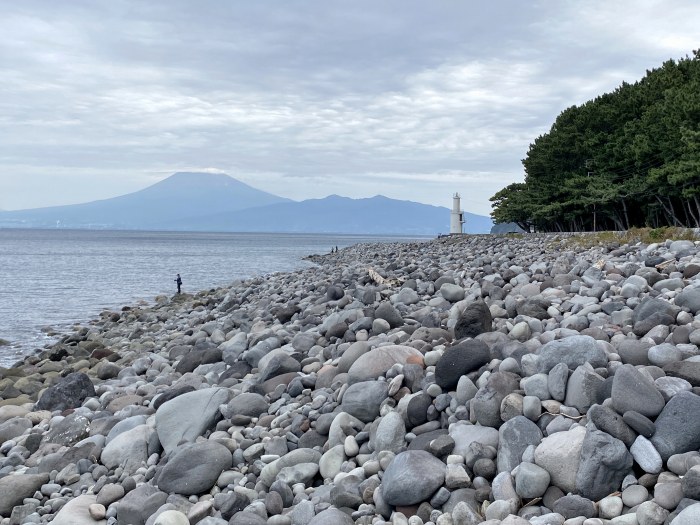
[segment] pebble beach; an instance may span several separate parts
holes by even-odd
[[[157,297],[153,303],[106,311],[50,347],[9,368],[0,368],[0,524],[133,525],[695,525],[700,524],[700,241],[670,239],[652,244],[607,240],[587,245],[566,234],[448,236],[425,242],[358,244],[331,254],[309,256],[315,267],[251,278],[199,293]]]

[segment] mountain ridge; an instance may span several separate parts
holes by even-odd
[[[220,173],[178,172],[139,191],[115,197],[78,204],[32,209],[0,212],[0,227],[104,229],[161,230],[171,231],[276,232],[399,234],[432,235],[449,232],[450,209],[404,200],[397,200],[381,195],[357,199],[332,194],[328,197],[295,201],[256,189],[228,175]],[[488,233],[492,225],[491,218],[464,212],[466,220],[465,233]]]

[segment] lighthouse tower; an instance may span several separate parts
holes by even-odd
[[[464,223],[463,214],[460,208],[460,196],[458,192],[453,195],[453,206],[451,211],[450,230],[450,234],[463,234],[462,227]]]

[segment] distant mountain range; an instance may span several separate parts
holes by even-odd
[[[450,212],[448,208],[392,199],[383,196],[361,199],[352,199],[335,195],[320,199],[312,199],[296,202],[254,188],[224,174],[179,172],[145,189],[118,197],[81,204],[14,211],[0,211],[0,227],[41,228],[116,229],[188,231],[279,232],[426,235],[449,232]],[[465,233],[489,233],[493,224],[490,218],[465,212]]]

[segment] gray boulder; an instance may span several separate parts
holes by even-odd
[[[0,444],[23,434],[27,430],[33,426],[31,421],[23,417],[14,417],[0,424]],[[53,426],[50,432],[49,430],[49,435],[55,434],[56,432]],[[51,443],[55,441],[47,440]],[[61,444],[67,444],[65,443],[58,442]]]
[[[378,425],[372,441],[375,451],[379,451],[388,450],[397,454],[405,444],[406,427],[400,414],[393,410],[381,418]]]
[[[10,474],[0,479],[0,516],[9,517],[14,507],[22,504],[24,498],[32,497],[35,492],[44,484],[48,482],[49,478],[48,474]]]
[[[466,340],[447,348],[435,366],[435,382],[444,389],[450,390],[456,387],[461,377],[469,373],[478,369],[490,361],[490,352],[488,347],[484,342],[477,340]]]
[[[633,464],[633,458],[624,443],[604,432],[593,430],[586,433],[582,446],[580,463],[576,477],[576,486],[578,494],[596,501],[619,489],[623,478],[630,472]]]
[[[495,372],[490,375],[485,386],[479,389],[474,397],[471,401],[470,408],[473,412],[476,421],[482,425],[499,428],[503,422],[500,415],[500,407],[503,400],[510,393],[519,388],[519,376],[509,372]]]
[[[148,483],[144,483],[126,494],[124,498],[114,504],[117,514],[117,525],[145,525],[147,519],[159,509],[165,502],[169,495],[165,493]]]
[[[648,417],[655,417],[663,410],[665,402],[662,395],[651,380],[640,372],[633,365],[622,365],[616,369],[613,380],[611,397],[613,406],[618,413],[623,414],[631,409]]]
[[[182,446],[175,451],[158,476],[157,484],[160,489],[169,493],[176,493],[188,496],[200,494],[212,488],[220,474],[225,470],[230,468],[232,464],[232,453],[223,445],[213,441],[206,441]]]
[[[371,380],[383,375],[393,366],[397,364],[416,364],[423,365],[423,355],[416,349],[410,346],[398,345],[388,345],[375,348],[359,356],[351,366],[348,371],[348,384]]]
[[[547,373],[559,363],[565,363],[570,370],[575,370],[578,366],[588,363],[594,368],[607,366],[607,357],[604,350],[600,347],[592,337],[584,335],[578,335],[552,341],[542,346],[538,351],[538,372]]]
[[[681,392],[672,398],[662,410],[655,422],[656,432],[650,439],[664,461],[674,454],[679,454],[700,448],[700,397],[690,392]]]
[[[465,297],[465,292],[464,288],[460,286],[453,283],[449,283],[445,282],[440,286],[439,290],[443,298],[449,302],[454,303],[463,300]]]
[[[459,340],[468,337],[475,337],[479,334],[492,331],[492,326],[493,320],[489,308],[484,301],[477,301],[468,305],[460,315],[454,327],[455,339]]]
[[[537,498],[543,496],[549,486],[550,480],[550,475],[546,470],[533,463],[522,462],[519,466],[515,475],[515,488],[517,493],[521,498],[530,499]]]
[[[262,414],[266,414],[270,405],[261,394],[250,392],[245,392],[235,396],[226,406],[221,408],[223,417],[230,418],[236,415],[242,415],[252,417],[258,417]]]
[[[384,473],[381,486],[384,499],[389,505],[415,505],[428,500],[442,485],[445,479],[446,465],[430,453],[420,450],[408,450],[397,455]],[[420,483],[415,482],[420,479]]]
[[[569,378],[566,390],[565,405],[575,407],[581,414],[586,413],[590,406],[603,400],[601,394],[605,380],[593,370],[589,364],[585,364],[576,368]]]
[[[455,442],[454,453],[464,456],[468,451],[471,444],[474,443],[491,446],[495,448],[499,447],[499,431],[494,428],[478,425],[474,425],[467,423],[457,423],[459,424],[450,425],[449,434]]]
[[[404,323],[403,319],[399,311],[389,302],[384,301],[375,309],[375,319],[382,319],[388,322],[391,328],[396,328],[402,326]]]
[[[594,502],[587,498],[581,496],[579,495],[571,494],[558,499],[554,504],[552,510],[567,519],[570,519],[582,516],[586,518],[592,518],[598,515]]]
[[[700,503],[695,503],[690,505],[685,508],[671,521],[670,525],[697,525],[700,521]]]
[[[584,427],[576,426],[570,430],[556,433],[544,438],[535,451],[535,463],[546,470],[550,475],[552,484],[566,493],[576,491],[576,477],[581,460],[581,452],[586,432]]]
[[[498,472],[509,472],[521,463],[523,453],[531,445],[536,447],[542,441],[542,433],[538,426],[524,416],[517,416],[503,423],[499,430],[499,435],[497,464]]]
[[[694,387],[700,387],[700,362],[690,361],[680,361],[678,362],[668,364],[663,367],[664,372],[669,376],[680,378],[686,380]]]
[[[101,454],[101,462],[106,466],[111,469],[121,466],[129,474],[133,473],[147,461],[148,457],[148,446],[153,430],[149,425],[140,425],[139,426],[119,434],[106,445]]]
[[[388,383],[384,381],[365,381],[352,384],[344,393],[342,399],[342,410],[366,423],[374,420],[379,414],[381,403],[388,397]]]
[[[700,289],[699,285],[694,287],[687,287],[675,297],[675,303],[677,306],[684,307],[691,311],[696,316],[700,311]]]
[[[335,508],[330,508],[321,512],[312,518],[308,525],[354,525],[355,521],[349,516],[343,512]]]
[[[562,402],[564,401],[566,394],[566,388],[569,376],[569,367],[564,363],[559,363],[549,370],[547,377],[547,388],[552,398],[553,399]]]
[[[272,355],[269,360],[261,359],[259,365],[260,369],[259,382],[263,382],[274,377],[292,372],[298,372],[301,368],[300,362],[295,359],[291,356],[280,350]],[[265,365],[261,367],[263,360],[265,360]]]
[[[61,411],[81,406],[86,398],[95,396],[95,390],[91,380],[86,374],[79,372],[73,372],[60,380],[54,385],[45,390],[33,409],[38,410]]]
[[[628,426],[624,421],[622,416],[610,408],[606,406],[596,404],[590,407],[587,414],[588,419],[595,424],[596,428],[611,435],[617,439],[621,440],[627,447],[631,447],[637,436],[633,429]]]
[[[166,453],[175,449],[181,442],[192,442],[215,424],[221,417],[219,406],[229,401],[231,394],[230,390],[225,388],[207,388],[183,394],[165,403],[157,410],[155,418],[158,437]]]

